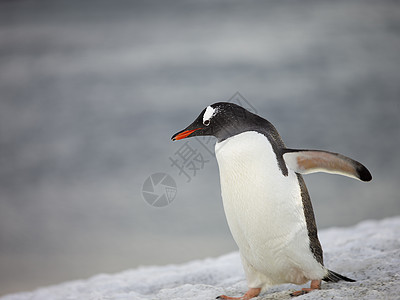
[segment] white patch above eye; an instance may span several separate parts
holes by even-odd
[[[203,124],[206,121],[208,121],[215,115],[216,111],[217,110],[210,106],[208,106],[205,111],[204,115],[203,116]]]

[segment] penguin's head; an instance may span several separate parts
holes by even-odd
[[[220,141],[239,133],[245,131],[246,127],[248,127],[249,121],[252,117],[256,116],[240,106],[232,103],[224,102],[218,102],[206,107],[195,120],[194,122],[184,129],[173,135],[171,139],[174,141],[189,137],[198,136],[214,136]]]

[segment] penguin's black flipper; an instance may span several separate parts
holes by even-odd
[[[321,280],[323,280],[327,282],[337,282],[341,280],[347,281],[350,282],[356,282],[356,280],[352,279],[349,278],[337,273],[330,270],[328,270],[328,275]]]
[[[319,150],[307,150],[287,149],[283,149],[283,157],[287,166],[297,173],[304,174],[319,172],[323,172],[342,175],[354,178],[363,181],[371,181],[372,176],[366,167],[360,163],[350,158],[337,153]]]

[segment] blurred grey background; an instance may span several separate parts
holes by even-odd
[[[339,176],[318,174],[306,176],[319,228],[351,225],[366,219],[378,219],[400,214],[400,201],[398,192],[400,161],[400,5],[397,1],[125,1],[44,1],[0,1],[0,294],[25,290],[62,281],[87,277],[100,272],[115,272],[144,265],[179,263],[194,259],[220,255],[236,249],[227,227],[220,197],[218,171],[215,159],[193,139],[187,141],[208,161],[189,181],[170,162],[184,142],[170,142],[171,135],[191,123],[204,107],[214,102],[228,100],[238,91],[262,115],[277,127],[288,147],[325,149],[347,155],[364,163],[373,174],[374,180],[367,184]],[[156,172],[166,172],[174,178],[178,187],[178,194],[172,204],[164,208],[153,208],[142,199],[141,191],[145,178]]]

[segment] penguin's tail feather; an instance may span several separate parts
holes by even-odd
[[[337,273],[330,270],[328,270],[328,273],[322,280],[329,282],[337,282],[341,280],[342,280],[350,282],[354,282],[357,280],[351,279],[349,278]]]

